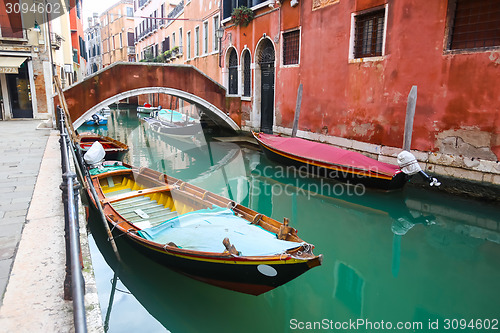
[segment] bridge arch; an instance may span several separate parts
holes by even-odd
[[[189,65],[175,65],[156,63],[128,63],[118,62],[99,71],[79,82],[69,87],[63,91],[74,126],[79,127],[87,117],[106,106],[128,97],[151,93],[162,93],[178,97],[198,106],[214,121],[220,125],[233,130],[239,130],[241,123],[241,99],[236,96],[227,96],[225,88],[193,66]]]
[[[107,106],[129,97],[132,97],[144,94],[157,93],[161,93],[166,94],[180,98],[192,104],[199,106],[202,110],[218,117],[214,120],[221,125],[229,127],[237,132],[240,128],[236,122],[228,115],[218,108],[209,102],[197,96],[187,92],[167,87],[148,87],[146,88],[139,88],[123,92],[108,98],[105,100],[92,107],[77,119],[73,121],[73,124],[76,128],[83,124],[90,116]]]

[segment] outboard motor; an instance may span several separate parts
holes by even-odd
[[[89,165],[90,169],[96,168],[101,169],[103,168],[103,163],[105,155],[105,151],[102,145],[97,141],[95,141],[89,149],[84,155],[84,159],[87,164]]]
[[[99,125],[99,120],[100,120],[98,115],[96,114],[94,114],[91,116],[95,124],[95,125]]]
[[[407,175],[412,176],[418,173],[425,179],[429,181],[431,186],[439,186],[442,184],[435,178],[433,178],[426,174],[421,168],[415,156],[409,152],[404,150],[398,154],[397,158],[398,164],[401,170]]]

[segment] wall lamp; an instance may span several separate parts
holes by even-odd
[[[34,27],[33,30],[37,32],[40,32],[41,30],[39,25],[35,19],[34,23]]]
[[[221,65],[222,45],[222,42],[228,38],[229,37],[230,42],[232,38],[232,36],[231,32],[228,32],[224,38],[225,31],[224,27],[221,26],[215,30],[215,35],[216,37],[219,41],[219,67],[223,67]]]

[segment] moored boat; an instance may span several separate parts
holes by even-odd
[[[142,113],[150,114],[152,112],[160,110],[161,108],[160,106],[154,107],[150,105],[143,105],[145,106],[141,106],[137,107],[137,112]]]
[[[94,125],[98,126],[102,125],[106,125],[108,121],[106,117],[105,117],[100,114],[93,114],[90,119],[85,120],[84,125],[90,126]]]
[[[402,171],[399,166],[386,163],[375,160],[360,153],[336,147],[328,144],[317,142],[295,137],[284,137],[276,135],[252,132],[267,157],[279,163],[293,166],[308,173],[353,184],[362,184],[368,187],[376,188],[387,190],[402,188],[409,179],[409,176]]]
[[[155,132],[162,135],[166,135],[179,140],[184,140],[191,141],[192,138],[202,130],[201,124],[193,118],[173,110],[163,109],[157,112],[152,112],[150,117],[145,117],[141,119],[146,122],[150,129]]]
[[[169,176],[147,168],[138,169],[126,164],[108,162],[103,169],[91,169],[91,182],[94,187],[108,223],[118,236],[123,235],[140,251],[155,260],[174,270],[198,280],[224,288],[248,294],[259,295],[286,283],[316,266],[321,265],[322,255],[317,256],[312,253],[314,246],[305,242],[298,237],[295,229],[289,226],[286,218],[284,224],[220,196]],[[89,198],[96,204],[89,189]]]
[[[94,142],[98,141],[104,149],[105,153],[105,159],[110,160],[120,160],[124,154],[128,151],[129,147],[125,144],[109,137],[96,134],[92,133],[83,133],[78,135],[77,140],[78,138],[78,145],[84,153],[88,151]]]

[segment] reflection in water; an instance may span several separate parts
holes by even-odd
[[[291,225],[298,229],[300,237],[312,242],[324,257],[322,266],[266,294],[256,297],[225,290],[184,277],[157,264],[142,255],[121,239],[117,240],[122,262],[117,264],[100,223],[91,216],[90,227],[93,262],[104,319],[109,309],[109,332],[126,332],[133,331],[164,332],[166,328],[174,332],[291,332],[291,322],[320,322],[325,319],[341,322],[365,317],[373,321],[420,321],[426,326],[429,320],[449,318],[498,318],[500,269],[498,262],[500,255],[499,208],[492,205],[408,187],[401,191],[386,193],[368,189],[359,196],[347,185],[306,176],[286,174],[280,165],[270,162],[258,151],[218,142],[201,136],[191,143],[179,143],[146,131],[133,111],[113,111],[104,134],[126,143],[131,147],[126,159],[131,164],[153,168],[235,200],[255,210],[279,220],[289,216]],[[115,270],[118,277],[113,303],[109,304]],[[131,294],[118,291],[127,289]]]

